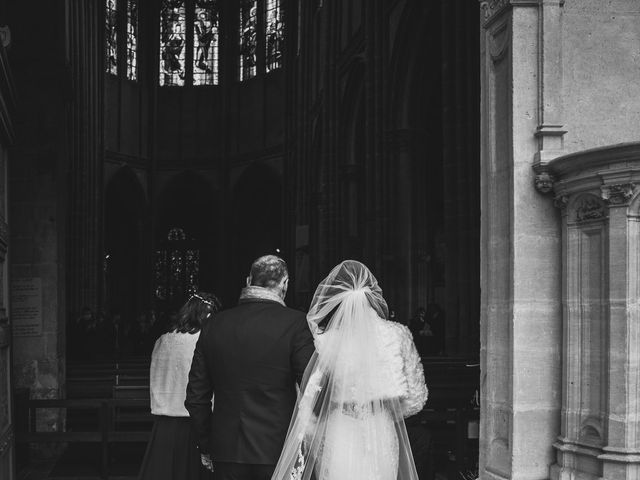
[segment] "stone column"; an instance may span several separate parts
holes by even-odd
[[[70,161],[68,174],[69,186],[68,194],[67,281],[67,308],[70,315],[77,315],[81,307],[90,307],[94,312],[100,307],[101,287],[102,197],[102,140],[103,108],[102,87],[104,79],[102,36],[104,26],[100,23],[102,4],[81,0],[71,0],[68,5],[70,27],[68,43],[73,89],[73,98],[68,112]]]
[[[640,184],[640,143],[631,143],[579,152],[553,160],[548,166],[557,180],[555,186],[556,202],[563,212],[563,369],[563,388],[561,434],[554,446],[557,452],[557,462],[551,469],[551,479],[631,479],[640,477],[640,406],[638,402],[640,391],[640,236],[640,196],[636,186]]]
[[[550,465],[554,460],[553,443],[559,431],[561,326],[560,291],[560,233],[558,216],[550,199],[537,193],[534,188],[534,164],[540,156],[541,146],[536,135],[544,121],[546,103],[542,93],[548,79],[541,78],[545,65],[541,60],[550,47],[545,38],[544,18],[550,12],[561,8],[558,2],[511,0],[491,0],[481,2],[481,135],[482,143],[481,166],[481,417],[479,475],[485,479],[547,479]]]

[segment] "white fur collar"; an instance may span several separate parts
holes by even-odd
[[[263,287],[257,286],[248,286],[243,289],[240,296],[240,300],[252,299],[267,300],[276,302],[284,306],[286,306],[283,300],[276,292],[271,289]]]

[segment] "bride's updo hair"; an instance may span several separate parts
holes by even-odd
[[[388,308],[380,287],[375,277],[365,265],[355,260],[345,260],[335,267],[329,274],[318,286],[314,295],[307,319],[312,330],[316,334],[322,333],[330,327],[332,318],[344,301],[353,295],[364,295],[369,305],[377,314],[380,318],[388,319]]]
[[[267,255],[258,258],[253,263],[250,272],[250,284],[253,286],[258,286],[268,288],[276,288],[284,278],[289,276],[286,262],[281,258],[274,255]]]

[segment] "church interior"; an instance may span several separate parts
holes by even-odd
[[[342,259],[362,260],[377,277],[389,307],[389,319],[409,326],[421,356],[430,396],[425,408],[406,423],[419,479],[630,480],[640,478],[640,113],[640,1],[627,0],[0,0],[0,480],[136,479],[151,427],[149,378],[150,352],[185,300],[197,291],[214,293],[226,309],[236,304],[252,261],[263,254],[280,255],[290,266],[286,304],[305,313],[318,282]]]
[[[342,259],[357,259],[369,266],[379,280],[394,319],[413,329],[431,392],[428,408],[409,423],[420,478],[455,478],[477,471],[480,277],[479,6],[469,1],[193,0],[69,0],[30,2],[0,1],[0,22],[8,27],[3,48],[5,128],[3,173],[5,222],[10,225],[4,267],[7,295],[13,304],[11,364],[2,364],[4,414],[11,413],[15,446],[1,478],[135,478],[150,426],[148,410],[148,369],[152,346],[182,303],[195,291],[214,292],[226,308],[235,304],[253,258],[276,253],[288,262],[291,279],[286,303],[305,312],[318,282]]]

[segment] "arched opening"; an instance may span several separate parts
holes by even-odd
[[[428,408],[439,414],[454,409],[464,413],[452,423],[438,419],[424,422],[432,438],[433,457],[436,471],[457,470],[451,478],[477,477],[479,443],[478,420],[480,332],[480,217],[479,60],[479,29],[476,6],[462,2],[414,2],[407,5],[397,31],[390,70],[391,86],[391,115],[389,131],[390,170],[396,179],[392,223],[394,227],[392,274],[393,279],[388,300],[401,313],[400,321],[408,323],[422,357],[430,393]],[[416,447],[413,452],[424,459],[430,455]],[[434,25],[434,17],[443,20]]]
[[[231,271],[233,280],[225,292],[232,304],[237,300],[240,290],[245,284],[245,279],[252,261],[261,255],[272,254],[280,255],[290,264],[294,261],[284,249],[282,229],[282,182],[279,174],[270,168],[262,164],[256,163],[247,169],[241,176],[233,189],[232,198],[232,217],[231,221],[233,244],[232,243],[233,258]]]
[[[397,284],[405,286],[392,292],[394,298],[407,318],[421,307],[440,318],[434,334],[437,338],[422,342],[426,355],[462,356],[477,359],[479,351],[480,257],[479,90],[479,34],[475,7],[434,3],[409,5],[404,13],[392,60],[392,109],[394,113],[390,150],[396,179],[396,230],[399,234],[395,250],[398,259],[396,271]],[[429,23],[435,16],[448,22],[432,29]],[[455,30],[456,22],[466,25],[465,30]],[[432,45],[429,49],[413,48],[414,45]]]
[[[172,178],[161,192],[157,202],[156,218],[154,234],[154,302],[160,316],[169,315],[180,307],[192,292],[199,290],[215,292],[217,287],[216,250],[217,246],[215,209],[216,199],[213,189],[204,178],[192,172],[187,171],[179,174]]]

